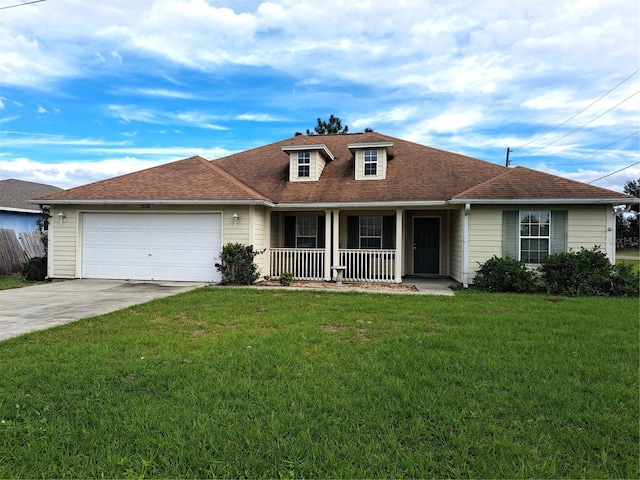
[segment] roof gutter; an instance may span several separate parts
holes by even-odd
[[[310,203],[278,203],[274,204],[274,209],[282,210],[287,209],[314,208],[325,209],[358,208],[391,208],[424,207],[443,207],[447,205],[447,201],[380,201],[376,202],[332,202]]]
[[[626,198],[622,197],[614,198],[595,198],[590,199],[584,198],[563,198],[507,199],[452,199],[446,202],[447,204],[454,205],[476,204],[481,205],[501,205],[542,204],[579,204],[583,205],[604,204],[620,204],[633,201],[633,197]]]
[[[128,199],[124,200],[114,199],[66,199],[64,200],[30,200],[28,203],[52,205],[135,205],[143,204],[148,205],[245,205],[274,207],[274,203],[264,200],[218,200],[214,199],[208,200],[174,200],[140,199]]]
[[[41,213],[40,210],[34,209],[12,208],[14,207],[0,207],[0,211],[6,212],[19,213],[31,214],[35,213],[37,214]]]

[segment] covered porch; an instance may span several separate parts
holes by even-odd
[[[347,282],[374,283],[402,283],[403,276],[450,277],[452,223],[457,222],[455,209],[438,209],[413,209],[397,208],[393,210],[383,209],[327,209],[321,212],[298,210],[271,212],[270,231],[270,246],[266,252],[270,277],[278,277],[286,272],[291,273],[294,279],[308,281],[336,281],[338,270],[342,270],[342,279]]]

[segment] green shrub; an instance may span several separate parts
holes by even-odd
[[[221,272],[221,284],[249,285],[252,284],[259,278],[258,268],[254,261],[255,256],[264,252],[255,252],[252,245],[247,246],[239,243],[227,243],[222,250],[220,263],[215,264],[218,271]]]
[[[28,260],[22,264],[22,269],[21,274],[25,281],[43,281],[46,279],[47,271],[47,257],[33,257]]]
[[[591,250],[582,248],[577,252],[572,251],[548,255],[543,261],[540,270],[542,274],[542,283],[547,292],[554,295],[573,296],[597,296],[608,295],[611,289],[612,266],[604,254],[595,247]]]
[[[474,280],[474,286],[482,290],[493,292],[505,292],[528,293],[535,291],[537,288],[537,276],[535,271],[528,269],[525,262],[516,260],[511,258],[500,258],[494,255],[492,258],[481,264]]]
[[[289,272],[282,272],[279,279],[279,283],[283,286],[289,286],[292,284],[293,280],[293,274]]]
[[[542,282],[545,289],[549,294],[568,296],[638,296],[638,275],[634,273],[632,267],[622,264],[613,266],[604,253],[600,251],[598,245],[590,250],[583,248],[579,251],[553,254],[546,257],[541,266]]]
[[[611,294],[615,296],[636,297],[640,295],[640,272],[636,272],[633,264],[619,263],[614,266],[612,277],[612,289]]]

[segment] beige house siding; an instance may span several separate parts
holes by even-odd
[[[484,206],[472,205],[469,212],[468,223],[469,221],[468,262],[469,280],[471,283],[480,264],[495,255],[500,257],[502,253],[502,211],[508,208],[500,207]]]
[[[484,262],[494,255],[502,257],[502,211],[507,210],[568,210],[568,226],[567,245],[569,250],[578,250],[582,247],[590,249],[597,245],[610,259],[614,259],[613,239],[614,223],[610,205],[598,205],[594,206],[582,205],[510,205],[494,206],[472,205],[469,216],[469,252],[468,265],[470,282],[474,278],[480,263]]]
[[[611,244],[613,237],[611,227],[615,228],[613,221],[612,207],[604,205],[593,207],[574,207],[569,211],[568,228],[568,248],[577,251],[582,247],[590,249],[597,245],[601,251],[605,252],[610,259],[614,259]]]
[[[66,206],[52,206],[51,211],[52,216],[49,227],[49,251],[48,277],[53,278],[76,278],[76,265],[77,251],[76,247],[77,243],[78,235],[77,227],[78,219],[77,211]],[[62,212],[65,215],[64,222],[60,224],[58,214]]]

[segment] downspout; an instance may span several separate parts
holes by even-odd
[[[611,237],[612,244],[611,248],[610,263],[615,266],[616,262],[617,232],[618,214],[614,206],[612,206],[612,212],[613,224],[611,228],[612,232]]]
[[[469,218],[470,204],[466,203],[464,208],[463,225],[463,239],[462,266],[463,286],[465,289],[469,287],[469,267],[468,269],[469,254],[468,250],[469,244]]]

